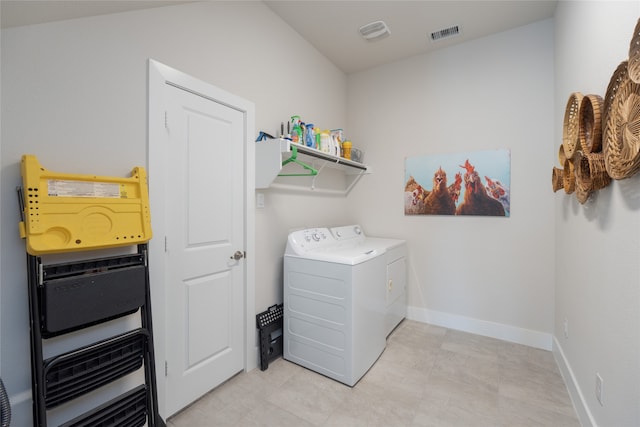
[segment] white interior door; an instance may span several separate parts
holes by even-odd
[[[233,259],[235,251],[244,252],[244,114],[239,111],[192,92],[168,85],[166,131],[169,135],[166,187],[166,323],[166,376],[167,413],[171,415],[192,402],[242,369],[244,365],[243,326],[244,300],[244,259]]]

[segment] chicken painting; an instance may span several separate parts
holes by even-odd
[[[493,216],[510,217],[510,150],[493,150],[489,151],[406,158],[405,163],[404,210],[405,215],[428,215]]]
[[[424,200],[424,214],[443,215],[454,215],[456,208],[455,203],[447,186],[447,176],[445,171],[440,167],[435,173],[433,179],[433,185],[432,189]]]
[[[456,215],[474,215],[497,216],[505,216],[505,211],[501,202],[488,195],[479,175],[472,164],[467,159],[464,165],[460,165],[461,168],[465,169],[464,180],[465,191],[463,201],[456,209]]]

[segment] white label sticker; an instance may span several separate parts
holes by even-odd
[[[121,198],[119,184],[113,183],[78,181],[66,180],[48,180],[48,195],[54,197],[81,197],[104,198]]]

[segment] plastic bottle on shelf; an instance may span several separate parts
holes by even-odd
[[[320,150],[323,152],[328,153],[331,151],[332,141],[329,130],[325,130],[321,132],[320,137]]]
[[[352,144],[350,141],[346,141],[342,143],[343,155],[344,158],[350,160],[351,158],[351,152]]]
[[[314,148],[321,150],[321,133],[320,129],[316,127],[314,130],[315,139]]]
[[[300,125],[301,121],[299,116],[295,115],[291,117],[292,128],[291,133],[291,141],[295,143],[303,143],[302,138],[303,133],[302,128]]]
[[[308,123],[304,126],[306,127],[305,140],[304,142],[306,146],[313,148],[314,148],[315,142],[314,129],[313,131],[314,126],[312,123]]]
[[[339,157],[340,156],[341,146],[343,139],[343,130],[341,129],[335,129],[331,131],[331,137],[333,142],[331,154]]]

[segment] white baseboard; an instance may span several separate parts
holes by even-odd
[[[553,338],[553,354],[567,388],[580,422],[583,427],[598,427],[587,405],[582,392],[579,387],[572,370],[565,356],[561,346],[556,337]]]
[[[516,327],[499,323],[482,320],[416,307],[408,307],[408,313],[407,318],[421,322],[489,337],[525,345],[550,351],[552,347],[553,336],[550,334]]]

